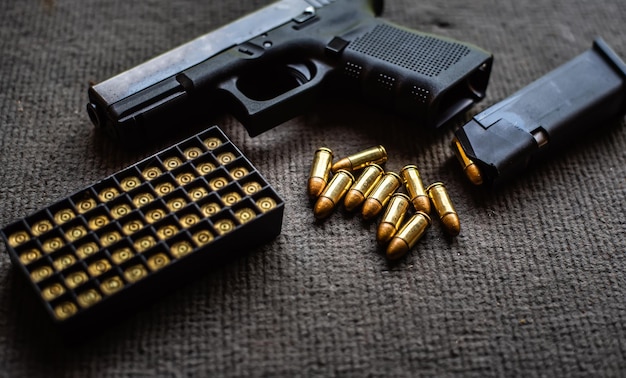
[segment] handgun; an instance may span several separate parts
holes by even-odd
[[[450,39],[408,29],[378,18],[383,10],[383,0],[281,0],[88,88],[87,112],[93,124],[124,142],[161,138],[183,122],[198,123],[223,111],[229,112],[243,124],[251,137],[257,135],[308,110],[318,98],[338,93],[344,98],[364,100],[407,117],[420,125],[438,127],[445,124],[485,96],[493,59],[491,54],[475,46]]]

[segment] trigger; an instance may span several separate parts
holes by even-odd
[[[304,84],[308,82],[312,79],[312,73],[310,69],[304,64],[288,64],[286,67],[288,72],[300,85]]]

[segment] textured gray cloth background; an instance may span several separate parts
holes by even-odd
[[[309,112],[253,139],[227,114],[215,120],[287,201],[282,232],[275,240],[203,276],[106,329],[77,348],[65,348],[41,326],[27,286],[11,267],[4,245],[0,246],[0,374],[6,376],[421,376],[623,376],[626,372],[626,167],[626,134],[623,123],[600,128],[565,151],[497,192],[473,188],[464,178],[448,146],[454,127],[432,132],[371,107],[348,102],[322,103]],[[88,82],[98,82],[269,3],[261,0],[198,1],[188,0],[156,1],[0,0],[0,227],[26,216],[157,151],[127,151],[93,130],[85,111]],[[397,24],[473,43],[495,54],[495,62],[486,100],[471,109],[469,117],[588,49],[595,37],[602,36],[622,58],[626,58],[626,8],[622,0],[541,0],[532,2],[444,0],[436,1],[388,0],[383,17]],[[418,165],[426,182],[445,181],[462,221],[462,233],[452,240],[444,237],[437,221],[413,250],[397,264],[388,264],[374,240],[376,224],[363,222],[359,216],[337,211],[326,222],[315,222],[304,190],[312,155],[318,146],[328,146],[341,156],[381,143],[389,150],[388,169],[396,171],[409,162]]]

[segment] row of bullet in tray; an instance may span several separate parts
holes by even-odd
[[[442,223],[444,229],[451,237],[460,234],[460,224],[458,216],[443,183],[437,181],[425,188],[416,165],[405,165],[399,173],[384,170],[379,164],[385,163],[388,157],[385,148],[381,145],[372,147],[334,162],[332,149],[322,147],[316,150],[310,172],[307,189],[309,197],[316,201],[313,209],[315,217],[320,220],[329,216],[342,201],[346,210],[353,211],[360,207],[362,216],[365,220],[371,220],[384,213],[377,228],[376,238],[379,244],[386,245],[386,255],[388,259],[397,259],[403,256],[414,247],[431,223],[431,207],[435,210]],[[404,185],[407,194],[398,191]],[[362,169],[359,176],[355,179],[354,173]],[[409,218],[411,203],[414,210]]]

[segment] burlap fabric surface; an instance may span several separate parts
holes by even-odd
[[[206,123],[220,125],[286,200],[282,233],[274,240],[221,267],[207,270],[203,276],[87,339],[79,347],[67,348],[45,330],[29,289],[12,268],[4,244],[0,248],[0,373],[5,376],[604,376],[626,375],[626,220],[626,137],[623,120],[617,125],[596,125],[586,137],[497,192],[474,188],[464,179],[449,147],[455,125],[433,132],[391,114],[347,100],[320,103],[307,113],[255,138],[250,138],[241,125],[227,114]],[[149,150],[126,151],[93,129],[85,111],[87,87],[269,3],[265,1],[98,1],[54,0],[22,2],[3,0],[0,8],[0,225],[6,226],[157,151],[158,145]],[[468,118],[591,47],[592,39],[601,35],[621,57],[626,57],[626,8],[621,0],[591,1],[429,1],[389,0],[383,17],[400,25],[470,42],[494,53],[495,61],[487,98],[468,113]],[[304,188],[314,150],[327,145],[340,157],[379,143],[389,150],[387,169],[398,171],[404,164],[417,163],[426,182],[445,181],[463,224],[460,236],[446,239],[437,221],[413,250],[396,264],[389,264],[374,239],[376,224],[339,210],[324,222],[315,222]]]

